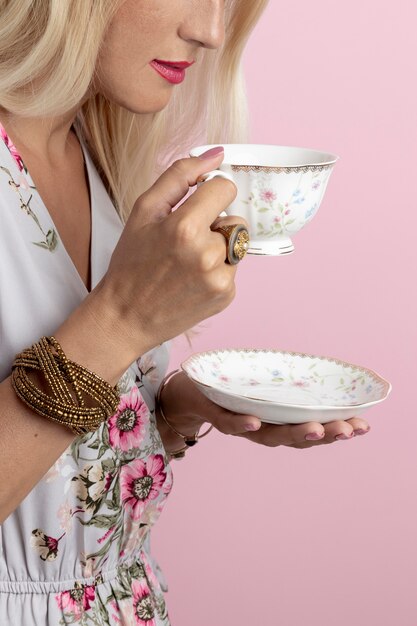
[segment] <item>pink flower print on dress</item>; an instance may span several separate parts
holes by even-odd
[[[133,614],[132,607],[131,597],[120,600],[111,600],[108,604],[112,612],[110,617],[114,620],[115,624],[120,624],[123,626],[136,626],[136,621]],[[113,621],[109,622],[113,625]]]
[[[105,491],[107,491],[109,490],[114,478],[113,474],[109,473],[108,473],[106,477],[104,487]]]
[[[134,556],[137,552],[138,546],[142,544],[149,530],[147,523],[142,516],[137,520],[132,519],[130,516],[126,516],[123,528],[122,541],[119,554],[120,557],[129,556]]]
[[[166,499],[157,503],[151,502],[147,503],[139,519],[135,520],[130,516],[125,516],[122,537],[122,541],[119,556],[134,555],[137,551],[138,545],[142,545],[143,541],[150,528],[157,522],[164,507]],[[168,467],[167,477],[162,488],[162,494],[167,495],[172,487],[172,482],[169,478],[171,473]]]
[[[150,590],[145,581],[134,580],[131,587],[133,594],[133,605],[135,621],[137,626],[156,626],[155,613],[155,609]]]
[[[108,603],[110,616],[112,619],[108,622],[113,625],[113,621],[116,624],[120,624],[123,626],[136,626],[132,610],[131,597],[120,600],[112,600]]]
[[[125,507],[130,513],[131,517],[136,520],[140,518],[148,502],[157,498],[166,479],[166,473],[164,470],[164,462],[161,454],[148,457],[147,462],[137,459],[128,464],[123,466],[120,473],[121,493],[122,501]]]
[[[143,564],[147,579],[154,588],[160,590],[160,583],[149,561],[147,554],[143,551],[141,551],[140,557]]]
[[[3,126],[0,123],[0,133],[1,137],[16,163],[20,171],[23,171],[25,168],[23,161],[14,144],[9,137],[6,132]]]
[[[31,536],[30,541],[31,547],[35,549],[38,553],[42,561],[52,561],[56,559],[58,552],[58,546],[59,542],[66,533],[64,533],[57,539],[47,535],[40,529],[34,529]]]
[[[83,614],[91,608],[91,604],[95,598],[95,590],[94,586],[83,585],[81,582],[76,581],[73,589],[59,593],[55,597],[59,608],[64,611],[65,614],[69,614],[75,619],[79,620]]]
[[[145,524],[149,526],[153,526],[159,518],[164,505],[164,501],[162,502],[158,502],[158,504],[152,503],[148,503],[142,515],[140,520],[141,524]],[[167,484],[169,479],[167,478],[162,489],[163,493],[166,493]]]
[[[277,198],[276,194],[270,189],[264,189],[260,191],[260,196],[261,200],[262,200],[269,203],[273,201]]]
[[[114,448],[118,448],[125,452],[133,448],[138,448],[142,442],[145,434],[145,426],[146,422],[149,418],[149,412],[148,407],[139,393],[138,389],[135,385],[131,390],[129,394],[122,396],[117,412],[108,421],[109,437],[110,445]]]
[[[111,600],[108,605],[109,606],[111,611],[112,611],[111,616],[115,623],[120,624],[121,624],[120,613],[120,611],[116,601],[115,600]]]

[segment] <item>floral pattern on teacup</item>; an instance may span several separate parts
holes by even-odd
[[[250,176],[250,193],[242,202],[255,209],[257,214],[255,237],[268,238],[294,233],[304,227],[315,215],[320,205],[332,168],[321,171],[315,171],[284,173],[269,172],[249,172],[244,175]],[[280,186],[277,182],[277,176],[284,179],[286,184]]]

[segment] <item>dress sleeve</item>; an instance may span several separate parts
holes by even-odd
[[[141,390],[149,408],[152,410],[157,392],[160,384],[166,374],[169,365],[171,346],[171,342],[166,342],[141,356],[134,365],[139,382],[143,386]]]

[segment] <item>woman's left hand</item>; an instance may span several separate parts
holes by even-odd
[[[258,417],[254,416],[235,413],[222,408],[205,397],[182,371],[170,379],[163,391],[162,399],[163,409],[167,418],[177,430],[185,435],[191,435],[198,431],[202,424],[206,422],[214,425],[216,429],[223,433],[242,437],[265,446],[274,447],[282,445],[301,449],[342,440],[351,439],[356,435],[366,434],[370,429],[369,425],[364,419],[355,417],[345,421],[340,420],[328,423],[323,425],[317,422],[311,422],[300,424],[277,425],[262,423]],[[182,440],[178,437],[160,419],[159,428],[166,448],[171,451],[181,446]]]

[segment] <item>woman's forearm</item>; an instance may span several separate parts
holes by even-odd
[[[2,523],[39,481],[62,453],[71,444],[75,436],[70,429],[43,417],[33,411],[18,399],[14,391],[11,382],[11,376],[0,383],[0,474],[3,478],[0,482],[0,523]]]
[[[0,524],[15,509],[75,438],[73,432],[67,427],[41,416],[31,409],[16,396],[11,383],[11,376],[0,383],[0,474],[3,478],[0,482]],[[124,330],[120,328],[117,318],[112,318],[111,307],[106,305],[105,297],[100,295],[91,306],[92,296],[86,299],[69,317],[54,334],[68,358],[82,365],[113,385],[135,359],[141,346],[137,340],[131,347]],[[29,374],[45,393],[50,393],[50,389],[45,389],[43,376],[34,372]]]

